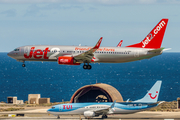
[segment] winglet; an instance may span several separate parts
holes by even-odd
[[[116,101],[116,99],[112,104],[110,108],[109,109],[108,113],[110,114],[114,113],[112,112],[116,110],[114,108]]]
[[[121,40],[117,46],[117,47],[121,47],[123,40]]]
[[[94,47],[93,49],[98,49],[99,48],[103,38],[102,36]]]
[[[114,106],[116,102],[116,99],[111,106],[111,108],[114,108]]]
[[[128,99],[127,100],[126,102],[129,102],[130,98]]]

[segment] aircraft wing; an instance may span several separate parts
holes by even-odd
[[[92,59],[94,56],[94,54],[93,53],[99,48],[103,37],[101,37],[95,46],[89,50],[83,53],[73,56],[76,61],[77,59],[77,62],[85,62],[90,63]]]
[[[98,114],[99,115],[108,113],[109,109],[97,109],[92,111],[96,113],[94,114]]]
[[[115,100],[112,105],[108,108],[100,109],[93,110],[94,113],[95,111],[95,114],[112,114],[113,112],[114,111],[115,111],[114,107],[116,100]]]

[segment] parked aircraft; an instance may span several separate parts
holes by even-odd
[[[25,46],[19,47],[8,53],[8,56],[17,60],[18,61],[23,62],[22,66],[25,67],[24,61],[54,61],[61,65],[79,65],[84,62],[83,68],[86,69],[91,69],[91,65],[88,64],[93,63],[119,63],[130,62],[144,59],[148,59],[155,56],[162,54],[164,48],[161,48],[161,45],[166,28],[168,21],[168,19],[162,19],[145,38],[139,43],[131,45],[124,47],[100,47],[101,42],[102,40],[102,36],[94,47],[88,46],[62,46],[54,45],[56,46],[50,45],[35,45]]]
[[[117,104],[115,100],[113,103],[111,102],[91,103],[77,103],[61,104],[53,106],[52,108],[47,110],[47,112],[51,114],[56,115],[60,118],[60,115],[84,115],[86,119],[87,118],[90,118],[102,115],[102,118],[107,118],[107,115],[112,114],[128,114],[137,112],[152,108],[153,107],[155,107],[162,103],[163,102],[158,103],[157,101],[159,96],[160,89],[162,81],[157,81],[145,96],[141,99],[131,102],[118,102]]]

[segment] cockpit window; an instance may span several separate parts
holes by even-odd
[[[19,51],[19,49],[14,49],[14,51]]]
[[[52,107],[52,109],[55,109],[55,107]]]

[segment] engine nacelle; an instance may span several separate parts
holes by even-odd
[[[94,117],[95,117],[95,113],[92,111],[85,111],[84,113],[84,117],[91,117],[89,118]]]
[[[58,58],[57,62],[58,60],[58,64],[71,65],[80,65],[80,63],[75,63],[74,61],[74,57],[65,56],[62,56],[58,57]]]

